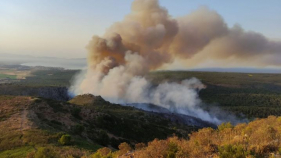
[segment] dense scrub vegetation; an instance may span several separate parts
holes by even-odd
[[[216,129],[205,128],[193,133],[188,138],[188,133],[199,130],[198,128],[179,124],[155,114],[138,110],[132,107],[126,107],[109,103],[101,98],[88,95],[74,98],[68,102],[32,97],[21,97],[15,95],[28,95],[37,96],[41,94],[57,100],[65,97],[56,94],[65,94],[65,87],[69,86],[71,79],[77,71],[57,69],[33,70],[32,75],[23,80],[16,80],[16,82],[5,84],[0,84],[0,94],[6,94],[10,91],[18,92],[12,96],[0,96],[0,157],[27,157],[31,158],[42,157],[76,157],[107,158],[119,156],[124,157],[166,157],[170,158],[177,157],[220,157],[224,158],[235,157],[269,157],[273,154],[278,155],[281,150],[280,146],[281,134],[281,118],[272,116],[266,119],[261,119],[245,124],[240,124],[235,127],[228,123],[223,124]],[[157,84],[165,81],[170,82],[175,82],[193,77],[200,79],[208,87],[199,93],[201,99],[208,104],[205,108],[215,105],[225,110],[233,112],[239,115],[244,114],[249,118],[266,117],[270,115],[281,116],[281,75],[277,74],[218,73],[204,72],[153,72],[146,76],[152,83]]]
[[[125,150],[121,145],[119,151],[113,152],[107,149],[99,149],[94,155],[94,157],[103,157],[109,158],[118,156],[140,158],[150,157],[179,158],[200,158],[209,157],[232,158],[246,158],[255,157],[259,158],[280,156],[281,150],[281,117],[271,116],[265,119],[259,119],[249,123],[250,124],[239,124],[234,127],[229,123],[221,124],[218,129],[206,128],[201,129],[197,132],[190,133],[189,139],[184,139],[176,137],[171,137],[167,139],[163,140],[156,139],[148,143],[149,144],[145,147],[138,148],[136,145],[135,150],[133,150],[127,146]]]
[[[50,122],[48,126],[48,124],[44,121],[38,118],[36,110],[36,104],[43,103],[38,101],[38,99],[30,97],[10,96],[0,96],[0,157],[7,158],[5,157],[14,158],[21,158],[25,157],[29,153],[34,153],[38,151],[42,148],[56,148],[56,151],[62,151],[62,153],[66,153],[71,152],[81,155],[87,152],[94,151],[101,147],[101,146],[95,143],[87,141],[87,139],[82,137],[78,135],[72,135],[70,141],[66,131],[59,130],[52,127],[51,125],[59,127],[55,122]],[[47,111],[42,111],[46,114],[51,114]]]
[[[35,157],[39,155],[44,155],[47,157],[71,157],[98,158],[115,158],[119,157],[124,158],[144,158],[148,157],[179,158],[203,158],[207,157],[214,158],[252,158],[275,157],[280,156],[281,152],[281,117],[269,116],[268,118],[255,120],[247,124],[240,124],[233,126],[229,123],[225,123],[219,126],[218,129],[204,128],[190,134],[189,139],[180,138],[176,136],[170,137],[166,139],[155,139],[147,144],[143,143],[138,143],[131,145],[125,142],[118,145],[118,150],[113,150],[107,147],[100,148],[95,152],[84,150],[80,150],[73,148],[70,150],[71,146],[67,147],[52,146],[40,147],[37,151],[32,151],[27,155],[30,157]],[[24,148],[30,151],[30,148],[26,147]]]
[[[184,125],[181,123],[172,122],[168,119],[161,116],[155,113],[146,112],[130,107],[123,106],[116,104],[112,104],[106,101],[99,96],[87,95],[82,95],[76,97],[69,101],[69,103],[77,105],[73,110],[72,113],[73,116],[79,119],[79,116],[83,120],[87,119],[89,125],[82,124],[86,127],[85,132],[92,133],[88,137],[98,141],[101,145],[106,145],[110,144],[112,147],[117,148],[120,143],[124,141],[133,144],[139,142],[147,142],[154,139],[155,137],[160,138],[165,138],[170,135],[174,133],[182,137],[187,137],[187,134],[193,131],[198,129],[198,127]],[[78,117],[77,117],[77,113],[80,113]],[[108,135],[115,135],[109,137]]]
[[[165,81],[170,82],[179,81],[193,77],[197,78],[201,81],[207,86],[206,89],[201,90],[199,94],[200,97],[206,104],[218,106],[223,109],[234,113],[238,115],[244,114],[249,118],[264,118],[270,115],[274,115],[277,116],[281,115],[281,74],[263,74],[235,73],[209,72],[200,72],[178,71],[161,71],[157,72],[153,72],[146,76],[155,84],[158,84]]]
[[[170,120],[159,115],[142,111],[131,107],[126,107],[119,105],[110,103],[104,100],[100,97],[96,97],[91,95],[83,95],[75,98],[68,103],[66,102],[33,97],[13,96],[0,96],[0,157],[15,157],[21,158],[26,156],[31,157],[42,157],[42,155],[50,155],[54,157],[66,157],[69,155],[76,157],[88,156],[102,146],[106,146],[117,149],[120,143],[125,142],[130,146],[138,143],[151,141],[155,138],[164,139],[175,134],[180,137],[187,137],[188,133],[199,128],[197,127],[192,127],[170,121]],[[83,104],[77,105],[74,103],[84,100]]]
[[[209,105],[213,105],[218,106],[223,109],[234,113],[238,115],[244,115],[250,119],[257,118],[264,118],[270,115],[274,115],[277,116],[281,114],[281,74],[236,73],[210,72],[173,71],[157,71],[149,73],[146,77],[153,83],[156,84],[167,81],[168,82],[176,82],[194,77],[195,77],[202,81],[207,87],[206,89],[200,91],[199,95],[202,100]],[[26,77],[26,79],[18,80],[8,85],[14,91],[19,93],[7,93],[7,88],[0,84],[0,94],[17,95],[21,92],[21,94],[26,94],[36,96],[41,96],[35,93],[40,92],[35,88],[45,88],[50,87],[50,89],[57,87],[69,87],[73,78],[78,71],[76,70],[66,70],[58,68],[41,68],[29,68],[32,70],[30,76]],[[27,90],[32,90],[32,94]],[[67,95],[67,92],[62,94]]]

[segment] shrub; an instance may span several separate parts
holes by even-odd
[[[48,147],[40,147],[35,154],[34,158],[55,158],[59,157],[57,155],[52,148]]]
[[[27,158],[34,158],[35,156],[35,152],[31,152],[27,154],[26,157]]]
[[[281,146],[278,150],[278,152],[281,156]]]
[[[71,136],[66,134],[67,135],[62,135],[60,139],[59,138],[59,143],[62,145],[70,145],[71,141]]]
[[[229,122],[225,123],[222,123],[222,124],[218,126],[219,131],[221,131],[225,129],[226,128],[233,128],[233,125]]]
[[[135,150],[139,150],[145,148],[147,146],[143,143],[138,143],[136,144],[135,145]]]
[[[82,124],[78,124],[72,127],[72,132],[75,134],[81,134],[84,130],[84,126],[80,125]]]
[[[125,142],[122,143],[118,146],[119,150],[119,155],[122,155],[132,150],[131,146],[127,143]]]
[[[97,152],[90,156],[93,158],[112,158],[113,156],[112,157],[112,153],[111,149],[110,149],[106,147],[99,149]]]
[[[178,150],[177,144],[176,144],[172,142],[170,142],[168,146],[167,157],[168,158],[176,158],[176,153]]]
[[[219,154],[220,158],[245,158],[250,154],[246,151],[245,151],[243,147],[241,146],[243,145],[224,145],[226,146],[219,147]]]

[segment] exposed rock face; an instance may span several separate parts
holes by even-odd
[[[61,101],[68,101],[70,98],[68,94],[68,91],[66,87],[50,87],[52,86],[46,87],[34,87],[17,85],[1,84],[0,85],[0,95],[4,95],[23,96],[34,96],[39,97],[56,100]]]

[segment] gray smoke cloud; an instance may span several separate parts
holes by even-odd
[[[247,61],[253,65],[280,65],[281,61],[270,62],[271,55],[280,58],[281,46],[280,42],[271,41],[261,34],[253,32],[247,32],[237,25],[231,28],[228,27],[221,16],[217,13],[205,7],[202,7],[190,14],[183,17],[173,18],[169,15],[167,10],[159,5],[158,0],[135,0],[132,5],[132,9],[131,13],[124,17],[123,21],[114,23],[106,32],[103,37],[94,36],[87,46],[88,52],[88,69],[78,76],[70,90],[75,94],[90,93],[96,95],[100,95],[110,101],[118,103],[152,103],[180,113],[191,115],[218,124],[223,121],[215,116],[203,110],[198,106],[201,102],[197,93],[204,85],[197,79],[184,80],[180,83],[163,83],[155,87],[150,84],[143,76],[151,70],[156,70],[178,59],[185,60],[190,65],[195,65],[207,59],[222,60],[233,59],[237,62]]]

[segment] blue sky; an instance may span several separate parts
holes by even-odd
[[[0,5],[0,53],[27,54],[37,56],[50,56],[70,58],[82,57],[86,56],[85,46],[94,34],[102,35],[109,26],[114,22],[122,20],[125,15],[129,13],[132,0],[65,0],[1,0]],[[262,0],[232,1],[206,0],[179,0],[175,1],[167,0],[160,0],[160,4],[166,8],[173,17],[183,16],[195,10],[201,6],[206,6],[218,12],[230,27],[237,23],[241,25],[244,29],[259,32],[271,39],[277,40],[281,40],[281,8],[281,0],[276,0],[266,1]]]

